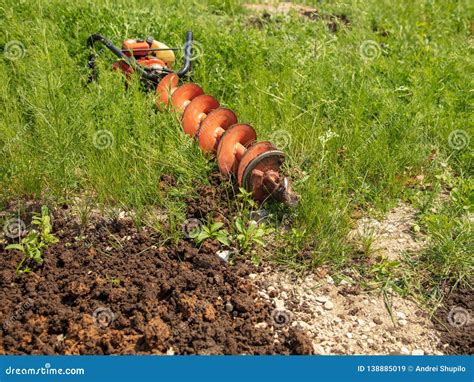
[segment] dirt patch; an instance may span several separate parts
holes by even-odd
[[[343,14],[337,15],[324,13],[316,9],[309,6],[287,2],[282,2],[275,4],[244,4],[243,7],[248,10],[256,14],[251,16],[249,20],[250,24],[261,28],[272,19],[272,16],[277,15],[286,15],[291,13],[289,12],[295,12],[303,18],[315,21],[324,20],[331,31],[336,33],[340,25],[349,25],[350,21],[347,15]]]
[[[443,306],[437,310],[433,318],[433,322],[440,334],[443,343],[448,344],[444,350],[446,354],[474,354],[474,295],[472,290],[464,289],[456,291],[448,296]]]
[[[416,226],[416,210],[412,207],[406,204],[401,204],[390,211],[383,220],[378,220],[373,218],[367,217],[360,218],[356,223],[356,227],[349,233],[348,238],[359,250],[363,250],[364,243],[370,242],[370,250],[373,254],[384,257],[390,260],[397,260],[404,252],[411,252],[415,253],[420,251],[427,246],[427,238],[420,233],[416,233],[414,229]]]
[[[197,193],[200,198],[190,198],[186,201],[187,205],[187,214],[198,219],[203,220],[210,218],[214,221],[219,221],[228,224],[230,218],[236,210],[236,205],[235,203],[237,190],[232,182],[221,174],[217,172],[210,175],[208,185],[197,185]]]
[[[474,307],[472,291],[465,290],[451,295],[433,319],[414,303],[394,294],[369,293],[344,280],[337,285],[324,269],[302,277],[271,267],[257,267],[241,261],[229,266],[215,254],[222,248],[218,242],[206,241],[198,248],[185,239],[173,245],[149,229],[134,227],[131,214],[119,211],[104,219],[99,210],[93,209],[87,225],[82,225],[73,207],[64,205],[54,210],[54,231],[61,241],[46,251],[44,264],[36,268],[33,274],[18,276],[14,271],[21,255],[4,249],[11,238],[0,237],[0,290],[2,302],[0,309],[0,354],[318,354],[473,354],[473,321],[471,317]],[[416,211],[406,205],[401,205],[389,213],[384,220],[360,218],[353,233],[356,241],[370,233],[374,238],[372,245],[378,253],[396,260],[402,252],[420,250],[425,244],[423,239],[412,232]],[[187,200],[187,215],[189,219],[221,221],[228,225],[230,216],[235,215],[234,187],[215,173],[210,178],[210,184],[196,187],[200,198]],[[40,203],[27,202],[19,215],[29,229],[32,212],[40,209]],[[163,179],[162,188],[172,187],[172,180]]]
[[[226,264],[214,253],[219,244],[210,242],[196,249],[187,239],[176,245],[170,244],[148,229],[135,227],[130,218],[97,219],[84,228],[70,214],[70,209],[54,209],[54,231],[61,241],[45,251],[43,264],[35,268],[33,273],[19,276],[14,272],[21,255],[17,251],[5,251],[5,242],[0,244],[0,289],[2,305],[0,309],[0,353],[9,354],[309,354],[312,350],[309,340],[303,332],[294,328],[281,328],[274,325],[271,303],[260,300],[256,290],[245,277],[254,270],[252,266],[242,262],[232,266]],[[202,203],[190,217],[201,217],[199,210],[207,208]]]

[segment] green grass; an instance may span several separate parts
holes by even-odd
[[[4,204],[8,199],[29,196],[52,201],[67,200],[75,195],[92,195],[94,200],[106,205],[118,205],[144,212],[152,204],[165,209],[174,228],[184,219],[184,198],[195,193],[195,183],[204,182],[215,164],[206,160],[199,150],[183,133],[175,116],[154,110],[153,94],[142,92],[137,80],[124,92],[123,78],[109,70],[113,57],[107,53],[100,55],[100,81],[87,86],[87,36],[98,31],[119,44],[124,38],[150,35],[171,45],[180,46],[187,30],[192,29],[203,53],[196,63],[191,79],[236,112],[240,120],[254,125],[260,139],[275,138],[275,131],[287,141],[287,167],[302,198],[296,211],[291,212],[295,229],[283,237],[290,245],[275,256],[277,261],[288,266],[305,267],[326,263],[339,267],[350,261],[352,251],[345,239],[354,209],[385,211],[413,194],[406,186],[407,179],[422,173],[429,179],[438,179],[439,190],[447,185],[441,178],[448,169],[460,187],[469,187],[472,197],[472,142],[457,150],[448,138],[454,130],[472,138],[472,40],[473,10],[468,1],[404,1],[382,0],[313,2],[325,14],[346,14],[351,22],[332,33],[324,21],[311,21],[293,13],[264,19],[260,28],[248,22],[251,14],[234,1],[73,1],[6,1],[0,10],[1,31],[0,46],[17,40],[27,49],[24,57],[12,61],[3,55],[0,59],[2,117],[0,123],[0,198]],[[452,281],[467,282],[473,265],[463,266],[470,257],[465,238],[451,243],[450,232],[469,229],[466,208],[453,217],[444,208],[433,218],[426,217],[427,232],[434,237],[434,247],[420,258],[418,266],[432,265],[431,272]],[[113,134],[113,144],[103,151],[94,147],[93,135],[104,128]],[[179,186],[163,194],[157,187],[162,174],[173,174]],[[376,41],[376,57],[369,59],[360,54],[369,41]],[[271,206],[278,216],[290,212]],[[436,160],[427,160],[435,150]]]

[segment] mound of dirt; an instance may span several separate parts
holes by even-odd
[[[462,289],[456,291],[448,296],[443,306],[436,311],[433,320],[435,326],[439,332],[443,342],[449,344],[444,350],[446,354],[474,354],[474,320],[473,316],[474,308],[474,295],[472,290]]]
[[[245,276],[252,272],[252,266],[242,262],[232,267],[216,256],[217,243],[205,243],[198,249],[185,239],[179,245],[163,244],[163,239],[145,228],[137,229],[129,219],[97,220],[87,228],[81,228],[67,210],[55,210],[54,231],[60,241],[45,252],[43,264],[35,268],[33,273],[18,276],[15,271],[21,255],[18,251],[5,251],[5,243],[0,244],[0,290],[2,304],[0,308],[0,354],[311,354],[311,344],[303,332],[294,328],[281,328],[273,323],[271,303],[259,300],[257,292]]]

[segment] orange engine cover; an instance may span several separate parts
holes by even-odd
[[[146,68],[153,69],[157,69],[161,67],[166,67],[166,65],[162,60],[152,57],[144,57],[146,58],[141,58],[136,61],[141,65]]]
[[[144,41],[140,40],[128,39],[123,42],[122,49],[131,51],[133,52],[125,52],[126,55],[130,57],[133,54],[134,57],[142,57],[148,55],[150,47],[148,43]]]

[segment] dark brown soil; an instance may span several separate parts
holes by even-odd
[[[274,327],[271,316],[272,306],[257,298],[257,293],[246,278],[249,272],[258,272],[252,266],[243,262],[230,266],[215,255],[220,245],[214,242],[206,242],[199,248],[185,238],[177,245],[165,244],[161,237],[146,228],[136,228],[130,219],[108,220],[100,218],[86,228],[79,226],[66,207],[54,209],[54,231],[60,242],[45,250],[44,264],[37,266],[31,274],[16,275],[15,270],[21,256],[18,251],[5,251],[5,243],[0,244],[0,292],[1,296],[0,317],[0,354],[276,354],[311,354],[311,343],[304,334],[288,327]],[[190,200],[189,217],[201,218],[211,211],[217,197],[214,188],[205,186],[200,191],[203,197],[199,202]],[[225,209],[217,208],[217,215],[225,218]],[[265,322],[269,326],[259,325],[256,329],[255,324]]]
[[[457,354],[470,355],[474,354],[474,295],[472,290],[466,289],[460,289],[450,294],[444,303],[443,307],[437,310],[433,320],[435,326],[439,332],[443,344],[449,344],[449,347],[442,349],[445,354]]]

